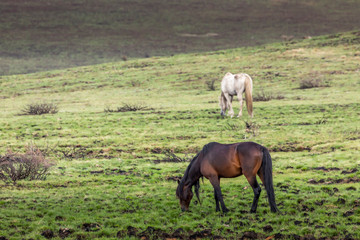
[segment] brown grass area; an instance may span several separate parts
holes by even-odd
[[[48,1],[42,0],[20,1],[5,0],[0,3],[1,14],[0,19],[0,60],[4,62],[0,67],[0,75],[17,73],[21,73],[114,61],[120,61],[125,58],[167,55],[187,52],[208,51],[254,45],[286,40],[283,36],[289,36],[293,39],[352,30],[358,27],[360,2],[348,1],[339,2],[326,0],[317,1],[313,0],[301,1],[279,0],[267,2],[262,1],[234,2],[220,1],[204,2],[197,0],[190,0],[183,2],[171,2],[163,0],[147,1],[102,1],[90,0],[85,3],[79,0],[71,1]]]

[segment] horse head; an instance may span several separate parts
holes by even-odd
[[[183,184],[179,180],[177,189],[176,194],[180,201],[180,206],[182,211],[188,211],[190,203],[193,197],[192,186]]]

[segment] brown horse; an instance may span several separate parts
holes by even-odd
[[[257,174],[265,186],[270,206],[271,211],[275,212],[279,211],[276,206],[273,185],[271,156],[266,148],[254,142],[249,142],[229,144],[222,144],[213,142],[204,146],[202,150],[194,157],[187,168],[183,177],[179,182],[176,192],[177,197],[180,199],[180,206],[183,211],[188,210],[191,200],[193,196],[192,187],[195,186],[195,193],[200,203],[199,192],[200,184],[199,180],[201,176],[209,179],[214,189],[214,194],[216,206],[216,211],[220,211],[219,202],[224,213],[229,212],[224,203],[220,186],[220,178],[233,178],[244,174],[252,188],[254,193],[254,197],[251,209],[252,213],[256,212],[258,201],[261,190],[256,178]]]

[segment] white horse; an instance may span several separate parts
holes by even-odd
[[[244,73],[234,74],[227,72],[221,82],[221,94],[220,99],[221,115],[224,116],[227,109],[229,109],[228,113],[232,118],[234,114],[232,107],[232,100],[234,95],[237,95],[240,105],[240,109],[238,117],[242,117],[243,100],[242,95],[245,91],[245,97],[247,108],[248,114],[253,118],[252,95],[252,80],[249,75]]]

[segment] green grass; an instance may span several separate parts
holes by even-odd
[[[80,0],[67,1],[55,0],[31,0],[3,0],[0,4],[0,75],[8,75],[95,64],[149,56],[169,56],[173,54],[217,50],[275,42],[290,38],[301,39],[307,36],[316,36],[353,30],[358,28],[360,2],[352,0],[337,1],[325,0],[316,0],[298,1],[292,0],[220,1],[205,2],[198,0],[191,0],[176,2],[161,0],[144,1],[110,0],[105,1],[93,0],[84,1]],[[205,35],[212,32],[218,35]]]
[[[43,239],[41,233],[50,228],[59,240],[59,229],[71,228],[70,238],[90,239],[99,238],[139,238],[145,236],[156,239],[174,235],[178,230],[185,239],[190,236],[240,238],[247,232],[255,232],[260,239],[272,236],[294,239],[298,236],[359,239],[359,181],[360,175],[358,154],[360,146],[359,111],[360,32],[356,31],[332,35],[328,35],[306,40],[202,53],[181,54],[170,57],[156,57],[61,70],[0,77],[0,154],[9,149],[22,152],[25,145],[34,143],[41,148],[52,148],[50,157],[58,161],[46,181],[22,181],[16,186],[0,186],[0,235],[10,239]],[[270,213],[265,191],[261,195],[257,214],[249,214],[253,196],[252,189],[243,177],[222,180],[223,199],[231,211],[225,216],[215,212],[212,187],[206,179],[201,186],[202,206],[191,203],[189,212],[182,213],[175,195],[176,177],[181,177],[188,163],[164,163],[162,151],[171,150],[183,158],[186,154],[193,156],[207,143],[213,141],[224,143],[254,141],[268,147],[273,159],[275,193],[278,205],[283,214]],[[227,71],[248,73],[254,79],[254,95],[263,89],[275,95],[282,95],[285,99],[254,103],[255,116],[252,120],[245,113],[242,119],[221,118],[218,102],[220,80]],[[33,116],[19,115],[24,105],[45,100],[57,103],[60,111],[56,114]],[[104,112],[108,108],[115,109],[124,103],[133,103],[148,107],[148,110],[132,112]],[[300,89],[301,79],[320,78],[326,83],[326,87]],[[216,91],[208,91],[206,81],[216,79]],[[245,121],[259,127],[254,131],[247,131]],[[86,231],[84,224],[94,223],[92,231]],[[65,157],[64,153],[79,153],[74,158]],[[238,110],[236,100],[233,107]]]

